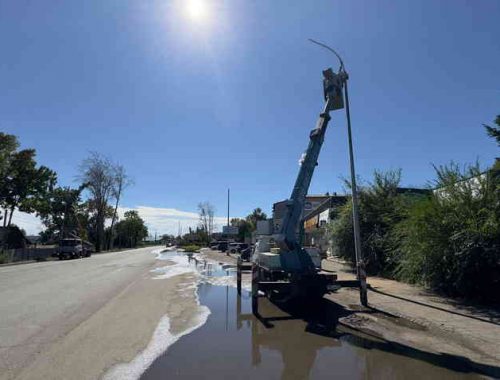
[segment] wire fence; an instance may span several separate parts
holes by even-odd
[[[56,253],[56,247],[34,247],[32,248],[6,249],[0,249],[0,263],[8,263],[24,261],[33,261],[31,260],[41,261],[46,260],[51,257]]]

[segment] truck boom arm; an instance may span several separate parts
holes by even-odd
[[[300,168],[290,199],[288,200],[287,207],[280,233],[277,241],[281,249],[289,251],[297,251],[301,250],[297,237],[297,229],[300,222],[307,194],[318,159],[330,118],[329,111],[343,108],[342,88],[346,73],[342,71],[337,75],[330,69],[323,71],[323,80],[325,103],[323,111],[320,115],[316,126],[310,133],[310,139],[308,147],[302,160]]]

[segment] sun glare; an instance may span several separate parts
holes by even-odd
[[[187,8],[186,8],[188,16],[194,21],[199,22],[203,21],[207,16],[207,5],[205,1],[203,0],[187,0],[186,3]]]

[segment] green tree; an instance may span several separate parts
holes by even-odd
[[[148,236],[148,230],[145,224],[143,219],[139,216],[138,212],[134,210],[132,210],[125,212],[124,219],[119,221],[116,225],[116,229],[117,235],[116,239],[120,247],[124,246],[127,247],[136,247],[138,243]]]
[[[5,182],[8,176],[8,171],[13,155],[17,149],[19,145],[17,138],[13,135],[10,135],[0,132],[0,191],[5,188],[6,184]]]
[[[175,241],[176,237],[173,235],[167,234],[163,234],[161,237],[160,241],[164,244],[168,244],[169,243],[173,244]]]
[[[252,231],[253,233],[252,224],[245,219],[236,218],[232,218],[230,222],[231,226],[238,227],[238,240],[240,241],[244,241],[246,237],[251,237]]]
[[[257,222],[258,221],[267,219],[267,215],[259,208],[256,208],[248,215],[243,219],[239,218],[234,218],[230,220],[231,226],[238,226],[238,240],[243,241],[247,238],[251,237],[253,232],[256,230]]]
[[[0,185],[1,205],[4,209],[4,226],[11,224],[14,212],[17,208],[21,211],[31,213],[37,210],[46,194],[56,183],[56,173],[44,166],[37,167],[35,159],[36,153],[34,149],[27,149],[19,151],[12,151],[12,147],[16,146],[15,141],[11,138],[3,136],[7,148],[3,150],[2,156],[10,153],[7,158],[7,164],[4,163],[1,165],[4,172]]]
[[[87,230],[89,222],[89,211],[86,204],[82,202],[81,195],[86,185],[83,185],[76,189],[68,187],[58,187],[49,192],[40,204],[37,214],[41,219],[46,228],[43,235],[45,241],[67,237],[70,233],[85,239],[88,238]]]
[[[250,214],[246,217],[246,221],[251,224],[251,232],[255,231],[256,227],[258,221],[266,220],[267,219],[267,215],[260,209],[262,208],[257,208],[253,210],[251,214]]]
[[[19,145],[16,136],[7,134],[0,132],[0,207],[5,208],[5,215],[2,213],[0,213],[0,220],[3,219],[5,227],[7,220],[7,209],[6,200],[8,193],[9,171],[11,161],[14,153],[17,149]]]
[[[498,146],[500,146],[500,115],[498,115],[495,120],[494,123],[498,126],[496,127],[489,126],[487,125],[482,125],[485,127],[487,134],[491,137],[496,140]],[[491,174],[495,180],[497,184],[500,182],[500,158],[497,157],[494,163],[491,168]],[[500,192],[500,188],[496,188],[499,190]]]
[[[500,115],[497,115],[496,120],[495,118],[494,122],[497,126],[491,126],[484,124],[483,125],[485,128],[488,135],[496,140],[497,143],[500,147]]]

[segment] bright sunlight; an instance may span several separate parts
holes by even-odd
[[[197,22],[202,22],[207,19],[208,14],[208,10],[207,6],[206,1],[202,0],[186,0],[186,11],[190,19]]]

